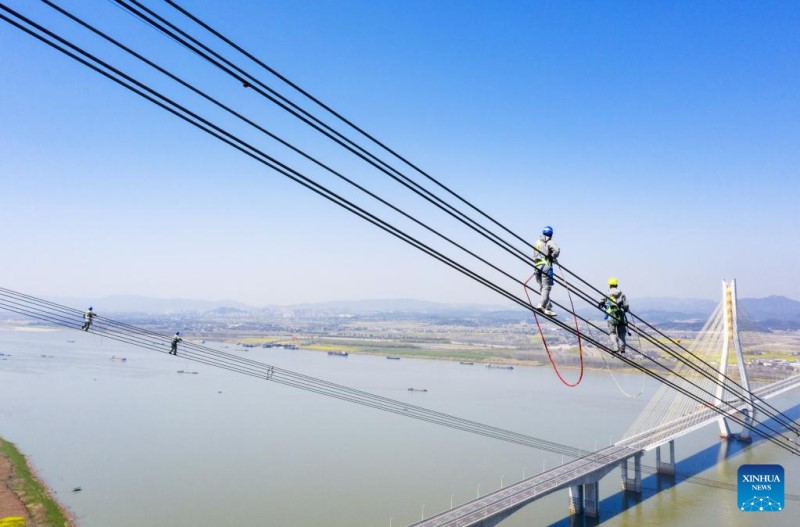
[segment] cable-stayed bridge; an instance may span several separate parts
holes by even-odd
[[[279,174],[503,297],[514,305],[534,311],[528,292],[535,293],[518,275],[536,265],[536,248],[532,243],[380,141],[171,0],[165,2],[177,11],[166,17],[135,0],[116,0],[112,2],[151,30],[161,33],[190,57],[197,58],[236,91],[213,96],[203,86],[166,68],[157,57],[146,57],[100,27],[106,22],[99,17],[95,25],[49,0],[42,0],[69,28],[45,23],[27,3],[21,3],[30,17],[0,2],[0,20],[91,70],[259,164],[271,174]],[[750,390],[738,335],[734,285],[724,288],[724,303],[689,351],[632,312],[630,330],[657,351],[651,356],[630,346],[630,353],[615,358],[666,385],[620,443],[597,453],[581,453],[574,448],[377,396],[198,345],[183,343],[180,354],[190,360],[420,420],[579,458],[558,469],[555,480],[537,480],[532,488],[511,487],[520,493],[513,495],[502,489],[502,503],[482,503],[483,515],[468,504],[459,509],[470,517],[441,525],[492,525],[542,494],[570,487],[572,509],[596,513],[597,480],[621,463],[626,488],[635,490],[640,480],[640,452],[670,444],[669,461],[658,466],[667,472],[674,463],[674,439],[716,420],[723,436],[731,437],[729,420],[742,425],[741,439],[747,440],[751,431],[798,455],[798,444],[787,442],[780,431],[757,421],[757,412],[793,432],[798,428],[765,400],[784,390],[795,388],[794,380]],[[368,174],[393,180],[408,199],[397,200],[380,188],[348,175],[321,156],[288,139],[240,104],[250,96],[270,103],[355,159]],[[0,307],[73,329],[83,313],[0,288]],[[99,316],[91,332],[165,354],[170,338]],[[576,311],[570,296],[570,306],[554,303],[574,318],[574,325],[543,314],[549,325],[609,354],[610,346],[591,335],[591,328],[606,331]],[[602,291],[560,263],[555,283],[593,307]],[[240,54],[290,87],[294,96],[284,96],[272,80],[242,64]],[[420,204],[440,219],[434,223],[418,213]],[[628,478],[628,461],[634,459],[633,478]],[[254,138],[269,137],[269,148]],[[184,16],[194,23],[187,32]],[[732,370],[728,357],[739,360]],[[708,367],[714,357],[720,367]]]
[[[656,450],[656,473],[675,474],[675,441],[689,433],[713,423],[719,423],[721,437],[750,441],[750,428],[746,425],[740,434],[731,434],[727,417],[737,416],[749,425],[755,418],[753,400],[764,401],[800,386],[800,374],[796,374],[760,387],[751,392],[739,334],[735,282],[723,282],[723,299],[695,340],[691,350],[706,360],[715,356],[719,364],[719,379],[727,380],[744,389],[744,396],[735,401],[723,399],[723,385],[717,384],[716,396],[701,404],[668,386],[662,386],[622,439],[613,445],[584,455],[555,468],[416,523],[412,527],[488,527],[496,525],[520,509],[543,497],[560,490],[569,490],[569,512],[594,517],[598,516],[599,480],[620,466],[622,491],[641,492],[642,457],[646,451]],[[679,386],[698,392],[708,393],[708,388],[714,385],[712,381],[678,367],[675,372]],[[729,369],[738,372],[738,379],[729,374]],[[662,457],[662,448],[667,450]]]
[[[648,433],[622,440],[613,445],[566,463],[560,466],[417,523],[413,527],[442,527],[493,526],[531,502],[560,490],[568,489],[570,512],[596,516],[598,512],[598,481],[617,468],[622,467],[622,490],[641,492],[641,458],[645,452],[655,448],[659,459],[656,469],[660,473],[673,474],[675,463],[674,441],[680,437],[718,420],[720,415],[708,407],[686,416],[664,424]],[[762,398],[767,399],[800,386],[800,374],[757,390],[756,394]],[[661,447],[668,446],[668,459],[661,462]],[[746,405],[741,403],[736,406],[743,410]]]

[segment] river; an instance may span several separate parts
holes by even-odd
[[[0,436],[19,445],[60,500],[76,515],[80,527],[326,526],[339,527],[403,526],[561,463],[561,456],[387,413],[141,349],[75,331],[0,331],[0,368]],[[606,372],[588,370],[582,385],[573,389],[563,386],[550,368],[493,369],[450,362],[352,355],[344,359],[317,352],[239,347],[231,344],[212,344],[220,349],[365,391],[587,450],[603,447],[619,439],[658,387],[654,381],[645,379],[643,396],[632,399],[623,395]],[[800,503],[790,500],[782,513],[746,513],[738,511],[735,492],[686,483],[655,493],[657,478],[644,480],[645,499],[624,509],[618,470],[600,481],[601,517],[607,526],[714,525],[796,525]],[[778,463],[786,468],[786,493],[800,494],[800,459],[763,441],[725,458],[715,427],[709,426],[677,441],[678,470],[735,485],[737,468],[744,463]],[[565,490],[533,503],[501,524],[505,527],[570,524]],[[643,386],[641,375],[618,374],[619,383],[633,394]],[[796,393],[772,399],[774,406],[798,413]],[[654,453],[647,454],[643,463],[654,466]],[[198,375],[178,374],[177,370],[198,371]],[[572,379],[578,372],[568,369],[563,375]],[[429,391],[409,392],[409,386]]]

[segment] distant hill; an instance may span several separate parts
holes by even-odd
[[[757,299],[741,299],[739,302],[744,313],[755,320],[796,320],[800,321],[800,302],[783,296],[769,296],[769,297]]]
[[[691,314],[701,314],[706,316],[710,315],[719,302],[706,299],[686,298],[658,297],[652,298],[645,298],[629,299],[631,303],[635,305],[637,311],[658,311]]]
[[[308,303],[286,306],[257,307],[234,301],[211,301],[176,298],[162,299],[131,295],[116,295],[98,298],[53,298],[57,302],[82,309],[91,304],[99,314],[150,314],[203,313],[222,316],[239,313],[253,313],[271,309],[276,309],[370,317],[425,319],[442,323],[449,321],[473,324],[490,324],[514,323],[528,319],[524,309],[505,306],[470,304],[454,304],[406,299],[373,299]],[[630,298],[633,312],[648,321],[665,327],[698,328],[706,321],[719,303],[713,300],[656,297],[652,298]],[[764,298],[746,298],[739,301],[742,319],[748,319],[761,328],[782,329],[800,329],[800,302],[783,296],[771,296]],[[597,320],[602,315],[595,309],[585,305],[578,308],[581,315]]]
[[[56,302],[73,307],[93,306],[99,314],[118,313],[138,313],[159,314],[189,312],[195,312],[199,313],[220,310],[224,311],[235,310],[248,312],[255,310],[253,306],[233,301],[215,301],[197,300],[177,298],[163,299],[132,295],[114,295],[100,298],[62,298],[52,299]]]
[[[292,307],[303,309],[310,309],[322,311],[336,311],[354,314],[399,313],[414,313],[418,314],[431,313],[465,313],[469,312],[476,313],[495,311],[505,309],[497,306],[474,304],[451,304],[411,299],[367,299],[351,301],[335,301],[300,304]]]
[[[702,325],[712,313],[719,302],[697,299],[653,298],[631,301],[634,312],[650,322],[660,324],[664,326],[696,328]],[[743,324],[751,323],[761,329],[800,329],[800,302],[781,296],[771,296],[764,298],[745,298],[739,299],[739,316]]]
[[[334,311],[357,315],[380,314],[417,314],[458,315],[462,316],[473,315],[491,319],[519,318],[513,314],[519,311],[512,308],[489,305],[471,304],[450,304],[408,299],[371,299],[358,301],[338,301],[302,304],[288,307],[326,311]],[[633,310],[645,318],[656,322],[665,321],[705,321],[720,302],[706,299],[686,298],[654,297],[629,299]],[[759,299],[740,299],[739,305],[743,315],[756,321],[777,320],[800,321],[800,302],[781,296],[772,296]],[[579,309],[580,313],[589,316],[596,316],[598,312],[594,308],[584,307]]]

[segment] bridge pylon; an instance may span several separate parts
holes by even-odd
[[[728,364],[731,357],[735,356],[740,377],[740,384],[746,392],[745,398],[749,404],[743,411],[745,424],[741,433],[734,436],[743,441],[750,441],[749,428],[752,424],[754,419],[754,409],[753,400],[739,336],[738,323],[736,284],[735,280],[728,281],[722,280],[723,310],[723,323],[724,321],[722,351],[720,357],[718,383],[715,396],[715,406],[724,408],[728,407],[723,402],[725,397],[730,398],[730,392],[724,390],[724,386],[728,384]],[[727,438],[732,437],[728,421],[724,415],[720,415],[718,422],[721,438]],[[741,392],[736,388],[735,392]]]

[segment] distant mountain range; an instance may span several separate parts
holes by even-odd
[[[97,298],[52,298],[53,301],[69,306],[83,309],[91,305],[99,313],[136,313],[159,314],[190,312],[204,313],[221,309],[227,310],[231,309],[248,312],[258,309],[243,303],[232,301],[214,301],[183,299],[179,298],[165,299],[131,295],[114,295]]]
[[[355,314],[400,313],[416,313],[420,314],[431,313],[482,313],[506,309],[497,306],[477,304],[455,304],[441,303],[411,299],[369,299],[367,300],[345,301],[336,301],[300,304],[292,307],[322,311],[340,311]]]
[[[769,296],[769,297],[757,299],[744,299],[740,301],[742,310],[756,320],[800,320],[800,302],[794,300],[783,296]]]
[[[523,310],[489,305],[471,304],[450,304],[408,299],[377,299],[297,304],[290,306],[272,306],[258,307],[234,301],[212,301],[175,298],[163,299],[131,295],[115,295],[101,298],[55,298],[51,300],[70,306],[82,308],[91,305],[101,314],[126,313],[143,313],[157,315],[192,312],[225,315],[240,312],[256,312],[273,309],[345,314],[356,316],[375,316],[384,315],[396,318],[407,315],[417,319],[427,316],[450,319],[477,319],[496,322],[522,320],[527,316]],[[636,314],[653,323],[677,327],[698,327],[709,317],[719,303],[705,299],[686,299],[666,297],[630,299],[632,309]],[[777,329],[800,329],[800,302],[783,296],[771,296],[764,298],[745,298],[739,300],[740,316],[756,323],[761,327]],[[580,314],[597,319],[599,313],[591,307],[579,308]]]
[[[708,300],[694,299],[652,298],[638,300],[632,303],[637,314],[650,322],[671,325],[678,325],[682,324],[693,325],[702,324],[719,304]],[[763,329],[800,329],[800,302],[783,296],[771,296],[764,298],[741,298],[738,303],[739,317],[743,323],[750,322]]]

